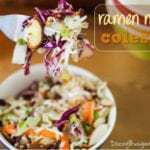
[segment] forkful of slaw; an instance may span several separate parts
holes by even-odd
[[[88,23],[86,22],[87,16],[85,16],[82,9],[75,11],[72,5],[65,0],[58,0],[58,7],[54,9],[40,10],[38,7],[34,8],[35,12],[33,16],[19,15],[12,15],[0,16],[0,29],[8,38],[16,43],[14,50],[13,56],[12,63],[19,64],[23,65],[24,73],[27,76],[30,72],[30,68],[32,56],[36,52],[43,54],[43,59],[46,70],[49,75],[53,77],[59,76],[63,70],[68,65],[70,58],[76,62],[85,57],[90,57],[93,53],[94,46],[83,36],[82,30],[88,28]]]

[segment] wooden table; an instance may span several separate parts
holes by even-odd
[[[79,66],[87,69],[99,76],[102,79],[108,82],[108,85],[112,91],[115,97],[117,105],[118,111],[116,126],[111,135],[107,141],[103,146],[103,148],[117,148],[121,149],[125,148],[128,143],[137,142],[136,144],[144,142],[150,142],[150,117],[149,119],[150,113],[150,61],[143,61],[133,57],[128,53],[102,53],[95,51],[94,55],[91,59],[84,60],[77,64],[75,64]],[[11,61],[13,52],[14,44],[7,39],[0,33],[0,83],[4,80],[12,73],[22,67],[11,64]],[[15,12],[25,12],[29,14],[32,12],[26,9],[12,9],[0,8],[0,14],[3,14]],[[33,59],[33,63],[41,63],[41,57],[36,54]],[[87,36],[92,39],[93,31],[92,27],[87,31]],[[139,148],[141,147],[132,146],[135,148]],[[93,18],[91,18],[91,23],[93,22]],[[150,143],[148,147],[145,148],[150,148]]]

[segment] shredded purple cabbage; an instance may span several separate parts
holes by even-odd
[[[74,124],[72,125],[71,126],[71,130],[70,131],[73,136],[81,136],[82,132],[81,128],[78,124]]]
[[[53,49],[57,47],[61,48],[62,50],[62,48],[66,42],[66,40],[63,40],[61,36],[58,40],[56,40],[56,36],[54,35],[51,37],[47,37],[47,39],[43,41],[42,45],[41,46],[46,49]]]
[[[55,36],[51,37],[53,38],[48,38],[47,40],[43,42],[42,47],[46,49],[45,53],[44,62],[46,68],[47,74],[51,73],[51,72],[55,75],[57,76],[60,71],[61,71],[61,67],[59,66],[59,62],[61,59],[63,55],[64,51],[63,47],[66,41],[64,40],[62,40],[61,36],[58,41],[57,41]],[[57,52],[54,49],[58,47],[61,50]]]
[[[43,48],[47,49],[51,49],[50,50],[54,48],[55,47],[56,47],[52,42],[48,41],[47,42],[43,44]]]
[[[82,133],[81,129],[79,127],[75,127],[74,130],[77,136],[80,136]]]
[[[35,9],[36,13],[43,24],[45,24],[48,17],[53,16],[51,17],[61,18],[66,16],[67,15],[73,15],[74,13],[72,5],[66,2],[66,0],[59,0],[58,4],[58,8],[54,9],[40,10],[39,8],[35,7]]]
[[[55,37],[54,35],[52,38],[47,37],[46,41],[43,41],[42,46],[45,50],[46,49],[45,53],[44,62],[47,72],[47,73],[50,72],[50,71],[51,67],[55,66],[56,67],[52,69],[51,72],[54,72],[54,74],[57,74],[61,69],[59,65],[58,64],[64,51],[62,48],[64,45],[66,41],[60,38],[58,42]],[[48,17],[52,16],[53,17],[60,18],[63,16],[68,15],[72,15],[73,13],[73,9],[72,5],[71,5],[64,0],[60,0],[58,3],[58,8],[55,9],[41,10],[39,8],[35,7],[35,10],[39,18],[43,24],[45,24]],[[29,69],[31,62],[32,52],[33,51],[28,49],[27,51],[25,63],[23,67],[24,69],[24,74],[27,75],[30,73],[30,69]],[[24,28],[28,25],[29,21],[34,17],[31,17],[24,21],[23,26]],[[58,51],[56,55],[55,53],[57,52],[52,51],[57,47],[58,47],[62,50],[59,52]],[[53,56],[51,59],[51,55]]]
[[[48,11],[49,10],[40,10],[39,8],[35,7],[35,10],[39,18],[44,25],[46,22],[47,17],[50,15]]]
[[[72,114],[77,113],[79,109],[80,105],[79,105],[77,106],[76,106],[64,112],[61,117],[56,123],[56,127],[60,130],[61,130],[63,126]]]
[[[59,0],[58,4],[58,8],[62,10],[65,9],[65,5],[66,1],[64,0]]]
[[[94,46],[88,41],[90,40],[84,39],[83,40],[83,44],[85,44],[85,46],[86,46],[92,50],[93,48],[94,50]]]
[[[51,51],[48,51],[46,54],[44,61],[47,73],[47,74],[51,74],[49,75],[53,74],[53,76],[58,76],[58,75],[62,70],[61,65],[60,67],[59,62],[64,52],[64,50],[61,50],[61,51],[56,54],[56,55],[50,58],[49,57],[50,53],[51,55]]]
[[[62,39],[62,37],[58,38],[60,39],[55,39],[57,38],[56,35],[54,35],[50,37],[49,36],[45,36],[40,47],[44,49],[44,63],[47,73],[53,76],[57,76],[62,71],[63,67],[61,63],[62,62],[64,61],[64,51],[65,53],[64,45],[67,41]],[[58,3],[58,7],[55,9],[40,10],[39,8],[35,7],[36,14],[43,24],[44,25],[45,25],[48,17],[51,17],[62,20],[66,16],[71,16],[75,14],[75,12],[72,5],[67,2],[67,0],[59,0]],[[79,47],[79,57],[81,56],[84,50],[84,46],[85,47],[92,50],[93,48],[93,47],[88,40],[84,39],[84,37],[80,35],[79,35],[78,39],[81,44],[81,47]],[[27,75],[30,73],[30,67],[32,55],[33,51],[28,48],[27,52],[24,67],[23,65],[24,70],[24,74]],[[22,27],[23,25],[23,30],[30,22],[30,20],[34,17],[30,17],[24,21]],[[79,11],[80,16],[81,16],[85,13],[84,12],[81,8]],[[57,47],[57,51],[56,49]]]
[[[70,12],[68,11],[72,12],[73,10],[73,9],[72,5],[67,2],[65,1],[67,0],[59,0],[58,5],[58,9],[62,11],[65,11],[68,12],[66,11]]]
[[[34,18],[31,16],[29,17],[24,21],[22,25],[23,29],[27,26],[28,26],[29,22]]]
[[[27,76],[30,72],[30,68],[32,56],[32,50],[28,48],[27,51],[26,57],[25,60],[25,64],[23,66],[25,76],[26,74]]]
[[[83,35],[79,35],[78,38],[78,39],[80,42],[79,49],[79,53],[78,54],[79,58],[83,58],[82,57],[83,52],[87,50],[87,49],[91,51],[91,54],[93,54],[93,52],[94,46],[86,39],[81,36]]]

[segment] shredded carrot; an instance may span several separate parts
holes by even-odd
[[[36,135],[36,132],[31,128],[32,129],[29,129],[23,134],[27,136],[32,135],[30,136]]]
[[[69,150],[70,148],[69,149],[70,146],[69,141],[69,137],[67,135],[64,135],[61,137],[61,141],[59,150]]]
[[[7,134],[12,134],[16,132],[16,129],[15,124],[8,124],[3,127],[3,132]]]
[[[92,124],[92,123],[94,119],[94,102],[92,101],[85,101],[87,102],[83,103],[82,107],[82,111],[81,109],[82,113],[83,121],[88,122],[86,123]]]
[[[49,131],[49,130],[44,129],[42,130],[37,134],[40,136],[46,137],[52,139],[57,139],[58,135],[53,131]]]
[[[46,91],[40,91],[41,96],[46,97],[48,92]]]

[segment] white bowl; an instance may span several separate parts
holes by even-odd
[[[118,25],[120,24],[114,26],[118,27],[117,26],[121,28],[129,33],[138,37],[141,37],[142,35],[142,31],[144,32],[148,31],[149,33],[150,29],[150,28],[139,24],[140,25],[136,24],[135,23],[134,28],[131,27],[127,25],[122,24]],[[106,0],[106,8],[108,13],[112,16],[117,15],[115,14],[122,15],[122,11],[121,13],[115,5],[113,1],[114,0]],[[150,40],[150,36],[147,36],[146,39]]]
[[[130,1],[131,0],[125,0],[121,1],[123,0],[118,0],[122,5],[122,7],[124,7],[128,9],[130,11],[132,11],[128,13],[130,14],[131,12],[135,12],[133,13],[140,15],[145,16],[145,14],[149,14],[149,10],[150,0],[149,2],[146,0],[147,1],[143,1],[139,0],[141,1],[134,0]],[[149,26],[145,26],[141,24],[135,24],[134,27],[138,29],[138,28],[142,30],[144,31],[142,32],[150,31],[150,27]],[[108,5],[113,5],[112,8],[113,6],[116,10],[116,14],[122,14],[122,12],[118,9],[116,4],[115,4],[113,0],[112,0],[106,5],[110,6]]]
[[[130,10],[131,10],[140,14],[144,16],[145,14],[149,14],[149,10],[150,2],[149,0],[118,0],[118,1]]]
[[[44,66],[39,64],[40,65],[35,65],[31,67],[31,71],[30,75],[26,76],[25,77],[22,70],[18,71],[6,79],[0,86],[0,98],[4,98],[5,99],[10,96],[14,96],[16,95],[31,84],[34,81],[43,79],[45,75],[45,71]],[[104,136],[100,138],[98,143],[91,148],[91,149],[95,149],[101,146],[106,140],[111,133],[114,127],[116,119],[116,105],[114,105],[111,110],[109,117],[108,122],[109,127],[107,132]],[[70,65],[68,68],[70,72],[71,72],[76,75],[80,75],[90,79],[92,80],[96,80],[99,78],[97,77],[88,71],[84,69],[74,66]],[[17,150],[3,137],[0,133],[0,142],[2,142],[7,148],[13,150]],[[113,96],[108,88],[104,91],[106,95],[106,96],[115,103]]]

